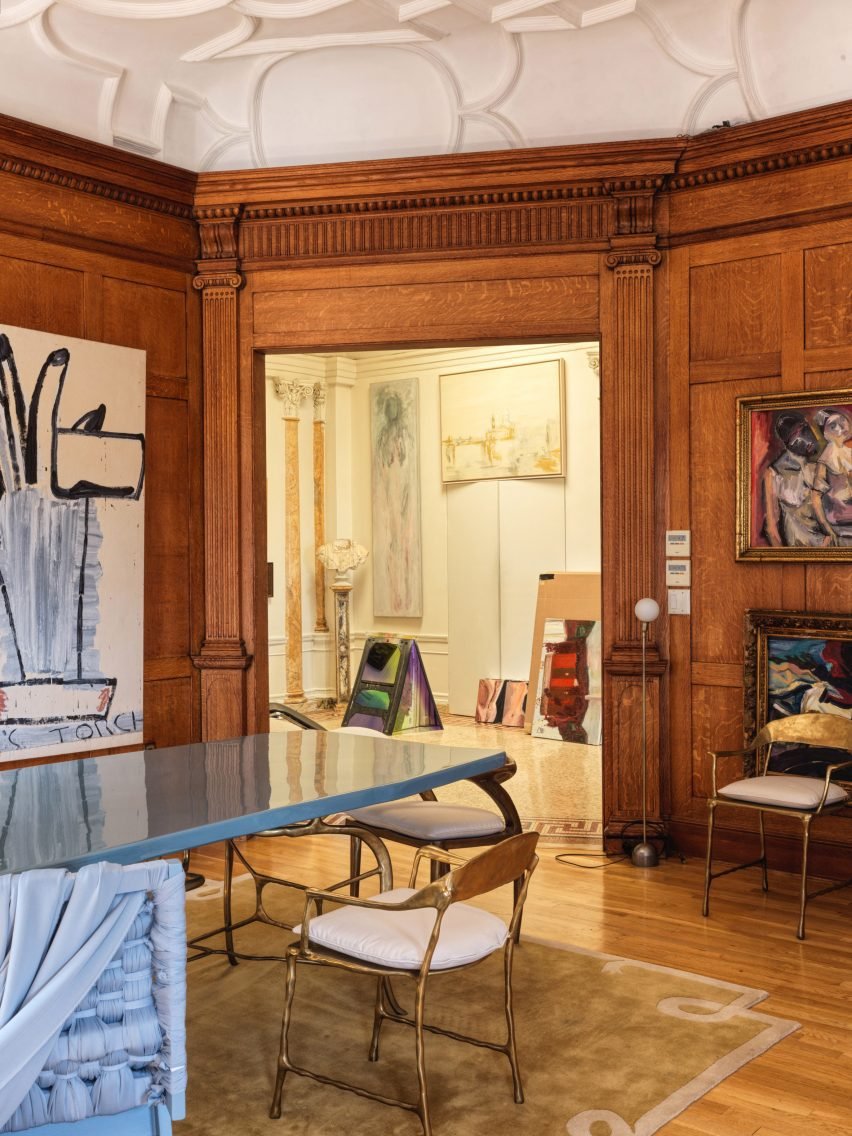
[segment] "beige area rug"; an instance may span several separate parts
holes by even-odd
[[[518,1044],[527,1103],[514,1104],[508,1063],[503,1056],[433,1035],[426,1037],[434,1136],[649,1136],[729,1075],[798,1028],[796,1023],[753,1010],[766,995],[761,991],[594,952],[524,941],[516,954],[515,983]],[[176,1136],[416,1136],[421,1131],[417,1117],[296,1076],[286,1079],[282,1120],[269,1120],[283,998],[283,964],[245,961],[233,969],[222,956],[193,961],[189,967],[189,1068],[188,1119],[176,1125]],[[299,971],[291,1039],[293,1060],[314,1069],[355,1081],[380,1092],[412,1098],[416,1091],[413,1030],[385,1022],[379,1063],[366,1061],[372,1021],[374,982],[363,976],[305,967]],[[427,992],[428,1018],[436,1023],[501,1041],[503,1033],[500,954],[467,971],[435,977]],[[240,932],[243,949],[279,951],[291,935],[255,925]],[[191,931],[217,924],[220,910],[210,887],[207,898],[188,902]],[[395,984],[402,1006],[411,1011],[411,984],[400,980]],[[243,884],[238,889],[244,899],[250,890]]]

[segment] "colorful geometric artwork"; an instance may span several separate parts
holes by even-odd
[[[599,621],[585,620],[545,620],[542,656],[531,734],[536,737],[600,746],[602,735],[601,697],[602,693],[601,627]]]
[[[12,327],[0,328],[0,654],[0,753],[30,756],[142,742],[143,487],[145,468],[145,352]]]
[[[493,679],[480,679],[475,714],[475,722],[485,724],[500,724],[511,727],[523,727],[528,687],[528,683],[524,681]]]
[[[852,390],[742,398],[738,399],[739,460],[738,481],[738,559],[852,559]]]
[[[478,480],[562,476],[564,472],[564,429],[563,396],[564,383],[561,360],[547,361],[461,373],[440,375],[442,478],[444,483]]]
[[[342,721],[343,726],[360,726],[390,735],[413,729],[441,729],[442,725],[417,644],[414,640],[367,638],[351,696]]]
[[[418,387],[416,377],[371,385],[369,389],[371,430],[372,490],[373,616],[418,617],[422,615],[422,560],[419,449]]]

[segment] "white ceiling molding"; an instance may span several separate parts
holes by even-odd
[[[96,127],[96,138],[107,144],[118,144],[112,129],[115,106],[121,83],[125,73],[125,69],[109,61],[96,58],[73,49],[63,42],[51,24],[51,8],[45,8],[30,21],[30,30],[33,40],[47,58],[74,65],[102,79],[101,93],[98,108],[98,119]],[[154,155],[157,151],[155,147],[148,152]]]
[[[1,0],[0,52],[6,35],[14,65],[0,70],[0,105],[34,121],[198,169],[223,169],[246,163],[325,161],[504,147],[693,133],[723,120],[744,121],[852,97],[845,54],[852,51],[852,1],[826,0],[826,19],[809,0],[694,0]],[[396,52],[408,50],[428,62],[441,87],[420,66],[407,75]],[[298,82],[276,79],[274,95],[266,80],[281,63],[297,61]],[[30,95],[19,79],[27,72],[44,80]],[[345,132],[340,125],[338,86],[345,92]],[[306,121],[317,124],[318,137],[299,130]],[[129,20],[146,26],[130,35]]]
[[[749,32],[748,28],[750,0],[741,0],[734,13],[732,33],[734,51],[744,99],[753,119],[759,119],[767,116],[767,109],[760,96],[752,62],[749,43]]]

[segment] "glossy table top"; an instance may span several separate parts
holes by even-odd
[[[432,744],[382,736],[371,737],[330,732],[297,730],[154,750],[147,750],[0,770],[0,874],[52,866],[77,867],[96,860],[131,863],[222,839],[396,799],[498,768],[507,761],[504,751]]]

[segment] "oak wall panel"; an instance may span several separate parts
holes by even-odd
[[[812,349],[852,345],[852,244],[844,243],[806,250],[804,264],[805,290],[805,348]]]
[[[688,473],[691,485],[692,571],[694,600],[692,607],[692,662],[741,663],[743,650],[743,617],[746,609],[783,606],[781,565],[736,562],[736,442],[735,425],[737,397],[777,391],[778,378],[743,383],[729,382],[693,386],[690,406],[691,434],[691,454]]]
[[[146,350],[148,372],[167,377],[185,377],[187,369],[186,328],[186,292],[138,283],[133,280],[109,277],[103,280],[103,333],[106,341]]]
[[[731,361],[780,351],[780,257],[772,256],[745,259],[693,268],[690,274],[690,356],[692,361]]]
[[[157,564],[156,574],[147,576],[144,613],[145,633],[145,655],[148,660],[186,655],[190,637],[190,610],[187,600],[191,589],[190,570],[191,544],[190,501],[187,493],[175,491],[176,487],[191,484],[189,461],[191,437],[187,403],[177,399],[148,398],[146,434],[155,444],[148,446],[145,499],[145,533],[146,557]]]
[[[84,300],[85,278],[83,272],[45,263],[40,263],[3,255],[3,242],[0,238],[0,255],[4,269],[0,277],[0,312],[5,323],[41,331],[55,331],[67,336],[82,337],[84,333]]]
[[[273,345],[275,339],[327,340],[344,332],[359,342],[392,338],[403,329],[408,339],[442,334],[451,339],[467,338],[484,328],[498,337],[507,325],[527,326],[533,334],[537,328],[545,333],[565,326],[568,311],[574,324],[586,326],[595,335],[598,317],[598,279],[593,276],[569,276],[519,281],[500,279],[421,282],[404,285],[365,285],[349,288],[264,291],[262,277],[254,294],[253,322],[256,341]]]

